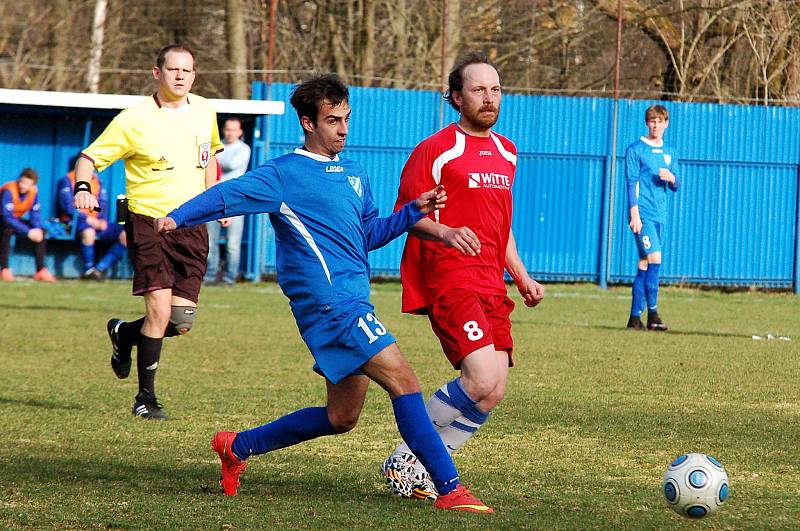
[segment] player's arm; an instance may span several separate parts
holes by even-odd
[[[367,240],[367,247],[370,251],[382,247],[405,232],[426,215],[443,207],[446,201],[446,193],[443,186],[438,186],[421,194],[414,200],[407,203],[387,217],[379,218],[377,208],[374,203],[368,183],[365,192],[364,210],[362,216],[362,224]]]
[[[680,188],[681,182],[676,172],[678,166],[677,159],[673,156],[672,160],[670,163],[670,168],[659,168],[659,178],[663,181],[667,182],[669,189],[676,193]]]
[[[218,164],[216,156],[212,155],[209,159],[209,162],[205,169],[205,183],[206,189],[210,188],[216,184],[217,180],[217,164]]]
[[[480,241],[476,234],[467,226],[455,228],[434,221],[426,217],[415,224],[408,232],[421,239],[440,242],[449,247],[453,247],[463,254],[473,256],[480,253]]]
[[[509,273],[514,281],[527,307],[535,307],[540,303],[544,296],[544,289],[542,285],[530,277],[518,253],[513,232],[510,232],[506,249],[505,262],[506,269]]]
[[[91,179],[95,169],[93,162],[88,158],[84,156],[80,156],[77,160],[75,168],[75,172],[76,180],[73,204],[75,208],[100,209],[99,200],[91,193]]]
[[[1,198],[2,204],[2,221],[13,228],[16,233],[21,234],[27,234],[30,228],[14,215],[14,209],[13,200],[10,192],[3,189]]]
[[[58,207],[61,214],[71,217],[75,213],[74,198],[74,191],[69,178],[65,177],[59,181],[58,198],[57,196]],[[79,217],[85,217],[84,213],[80,212]]]
[[[635,148],[629,147],[626,153],[626,173],[627,195],[629,210],[629,226],[632,231],[637,234],[641,232],[642,226],[638,205],[638,197],[639,175],[641,165],[640,160]]]
[[[180,227],[191,226],[228,217],[250,214],[279,212],[282,201],[282,185],[279,173],[273,164],[267,163],[237,178],[217,184],[169,213],[167,217],[156,220],[156,226],[159,232],[166,232]]]

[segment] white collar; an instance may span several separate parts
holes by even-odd
[[[296,148],[293,153],[300,155],[305,156],[314,160],[322,162],[337,162],[340,160],[338,154],[332,159],[323,155],[318,154],[305,150],[301,148]]]
[[[663,138],[662,138],[660,143],[656,143],[654,140],[650,140],[650,139],[644,136],[640,136],[640,140],[646,144],[652,147],[663,147],[664,143]]]

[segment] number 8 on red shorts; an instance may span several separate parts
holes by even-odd
[[[496,351],[507,351],[509,355],[509,365],[512,366],[513,339],[511,335],[510,315],[514,308],[514,302],[505,295],[483,294],[464,289],[451,289],[439,295],[428,309],[431,326],[441,343],[444,353],[455,369],[459,369],[462,361],[466,356],[474,351],[493,344]]]

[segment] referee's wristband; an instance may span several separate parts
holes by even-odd
[[[87,192],[91,193],[91,184],[85,181],[76,181],[74,188],[74,195],[77,195],[77,193],[82,192]]]

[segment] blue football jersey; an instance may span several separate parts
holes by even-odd
[[[626,152],[626,180],[633,197],[629,197],[629,202],[634,201],[638,204],[641,219],[662,223],[666,223],[667,205],[666,193],[669,183],[660,179],[658,173],[660,168],[665,168],[671,171],[676,177],[675,185],[669,185],[670,190],[677,191],[680,185],[678,167],[678,161],[674,149],[664,144],[658,147],[645,137],[642,137],[629,146]],[[630,203],[630,208],[636,203]]]
[[[299,149],[291,153],[271,160],[235,179],[219,183],[169,214],[180,225],[192,225],[212,219],[254,213],[268,213],[275,231],[277,276],[281,289],[290,300],[291,306],[301,332],[318,321],[321,314],[355,301],[368,301],[370,289],[370,269],[367,255],[369,250],[381,247],[404,232],[424,216],[413,202],[389,217],[379,218],[367,173],[358,162],[337,158],[332,159]]]

